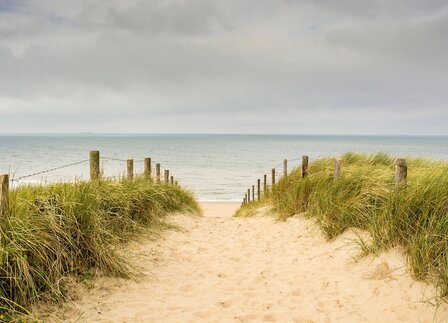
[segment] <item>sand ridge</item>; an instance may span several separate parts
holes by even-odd
[[[65,304],[63,309],[55,313],[45,321],[90,322],[422,322],[445,321],[448,313],[445,306],[437,310],[429,304],[422,302],[434,295],[434,288],[415,281],[406,273],[403,254],[395,249],[376,257],[369,256],[356,261],[352,258],[357,252],[353,232],[348,232],[333,242],[326,241],[312,222],[301,217],[294,217],[285,222],[278,222],[268,217],[258,217],[243,219],[230,217],[239,205],[234,203],[203,203],[204,217],[170,216],[169,221],[180,226],[184,230],[166,232],[163,238],[134,246],[134,261],[142,270],[144,275],[134,280],[102,278],[95,281],[96,288],[86,291],[79,300]]]

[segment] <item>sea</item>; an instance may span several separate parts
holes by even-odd
[[[276,168],[278,174],[282,174],[283,160],[287,158],[289,170],[300,165],[302,155],[308,155],[311,162],[316,159],[331,156],[337,157],[346,152],[358,152],[371,153],[384,152],[397,157],[423,157],[436,160],[448,161],[448,136],[353,136],[331,135],[229,135],[207,134],[102,134],[85,133],[81,134],[0,134],[0,173],[9,173],[13,186],[28,184],[70,181],[89,178],[89,150],[100,150],[101,168],[105,177],[115,177],[124,176],[126,169],[126,159],[135,159],[134,166],[136,172],[143,172],[143,158],[151,156],[153,167],[159,162],[162,166],[162,171],[167,168],[179,183],[192,191],[199,200],[208,201],[240,201],[247,190],[266,174],[270,175],[272,168]]]

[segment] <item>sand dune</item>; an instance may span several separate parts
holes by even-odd
[[[396,248],[376,257],[372,256],[366,257],[357,262],[351,257],[357,253],[356,246],[351,240],[356,236],[353,232],[348,232],[334,242],[327,242],[311,222],[300,217],[294,217],[285,222],[277,222],[267,217],[239,219],[229,217],[239,205],[231,203],[203,203],[205,217],[171,216],[169,221],[183,227],[183,231],[167,231],[163,238],[156,241],[132,245],[133,261],[140,266],[145,275],[136,280],[98,279],[93,289],[84,291],[78,300],[66,304],[46,320],[51,321],[106,322],[422,322],[445,321],[447,314],[446,306],[437,309],[424,301],[434,296],[434,288],[412,280],[406,272],[402,253]]]

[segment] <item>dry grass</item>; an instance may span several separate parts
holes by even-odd
[[[142,177],[132,180],[65,183],[42,186],[22,186],[10,192],[10,204],[8,216],[0,218],[0,313],[2,320],[7,321],[14,311],[26,312],[28,306],[43,299],[57,301],[64,297],[63,278],[70,274],[81,278],[95,268],[107,275],[126,277],[130,275],[132,270],[126,261],[116,250],[119,245],[148,233],[150,229],[158,228],[164,216],[169,213],[179,211],[199,214],[200,210],[191,193],[175,185],[162,184],[157,185]]]
[[[314,219],[329,239],[335,238],[351,226],[368,231],[372,238],[371,243],[361,242],[367,251],[377,251],[396,246],[403,246],[407,252],[410,270],[416,279],[436,280],[442,297],[448,296],[448,164],[420,159],[408,159],[408,181],[406,187],[396,187],[394,182],[395,158],[382,153],[371,155],[348,153],[342,157],[342,176],[335,182],[333,178],[334,160],[330,158],[315,161],[310,165],[309,176],[302,180],[299,170],[295,170],[275,186],[263,202],[272,205],[281,219],[304,211],[307,216]],[[252,215],[254,204],[249,204],[242,207],[238,214]]]

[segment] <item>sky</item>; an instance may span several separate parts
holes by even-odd
[[[444,0],[295,0],[0,0],[0,133],[70,132],[171,133],[227,133],[448,135],[448,2]]]

